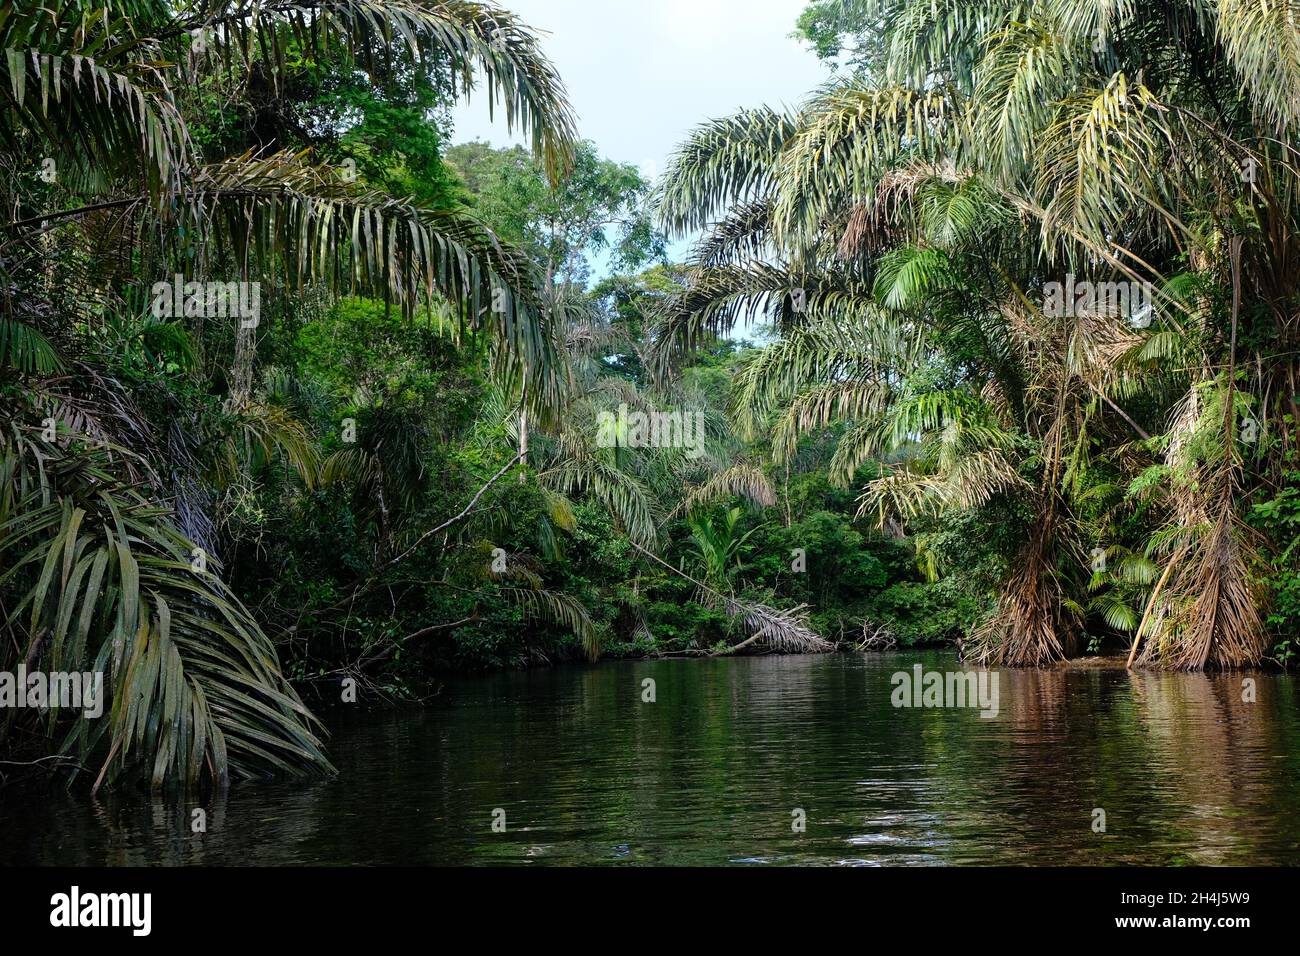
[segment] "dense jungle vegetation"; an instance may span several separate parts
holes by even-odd
[[[0,752],[93,782],[191,783],[331,768],[313,710],[347,701],[415,701],[436,693],[440,673],[591,659],[956,643],[972,663],[1036,667],[1104,649],[1142,667],[1192,669],[1289,664],[1300,632],[1300,462],[1296,454],[1300,177],[1300,7],[1274,0],[819,0],[796,28],[834,71],[797,109],[753,108],[690,130],[658,183],[582,139],[559,77],[532,32],[504,8],[461,0],[57,0],[0,11],[4,227],[0,242],[0,670],[104,671],[109,698],[103,719],[8,709],[0,720]],[[625,434],[605,443],[597,422],[622,410],[702,416],[701,447],[648,447]],[[463,97],[506,115],[530,147],[455,142],[449,108]],[[255,317],[178,295],[189,283],[257,284]],[[1054,282],[1151,290],[1142,309],[1087,295],[1050,308]],[[698,240],[686,262],[667,255],[682,237]]]

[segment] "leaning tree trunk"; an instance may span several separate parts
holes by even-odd
[[[527,474],[529,440],[527,406],[527,371],[525,367],[522,373],[522,382],[521,401],[519,417],[519,441],[518,452],[520,468],[519,479],[520,484],[526,482]]]

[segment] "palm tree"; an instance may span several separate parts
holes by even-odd
[[[732,507],[723,514],[720,525],[715,526],[711,517],[703,515],[692,516],[689,520],[692,539],[705,581],[713,588],[731,590],[731,577],[741,568],[740,552],[748,538],[758,531],[757,526],[742,534],[738,530],[744,511],[738,507]]]
[[[53,432],[13,424],[0,433],[0,612],[8,634],[0,664],[107,671],[112,705],[102,723],[45,721],[30,727],[76,767],[98,760],[97,783],[138,774],[155,787],[270,773],[329,771],[315,722],[283,678],[270,640],[221,582],[219,558],[195,542],[197,519],[181,490],[202,468],[184,439],[152,435],[131,400],[91,365],[75,361],[79,331],[137,306],[156,278],[271,280],[286,294],[313,288],[371,295],[411,312],[446,299],[462,322],[493,336],[507,365],[527,372],[533,392],[552,399],[560,387],[556,343],[531,266],[479,224],[457,212],[422,208],[366,187],[343,170],[314,164],[311,155],[284,151],[204,158],[187,123],[184,93],[219,72],[282,84],[292,72],[292,51],[331,51],[356,68],[374,71],[401,50],[422,70],[449,67],[455,89],[468,95],[477,80],[490,105],[527,133],[553,178],[562,177],[572,154],[575,124],[561,84],[529,28],[492,3],[421,0],[186,0],[66,0],[8,8],[0,21],[0,141],[11,156],[35,157],[49,188],[10,192],[12,215],[0,240],[0,385],[17,381],[22,390],[0,389],[0,416],[7,422],[54,422]],[[227,471],[256,456],[283,454],[308,481],[317,467],[293,418],[252,392],[240,352],[252,339],[241,333],[222,462]]]
[[[1160,5],[1085,0],[842,0],[839,12],[880,32],[860,74],[819,91],[798,112],[751,111],[701,127],[680,150],[660,189],[661,218],[681,232],[713,224],[697,255],[693,283],[661,318],[659,370],[670,371],[675,352],[752,314],[768,315],[784,338],[756,361],[745,416],[786,407],[781,443],[834,418],[850,420],[841,478],[870,456],[920,444],[919,463],[868,488],[865,504],[906,508],[918,499],[967,505],[1012,489],[1026,464],[1035,474],[1028,496],[1037,518],[982,644],[987,660],[1038,664],[1072,652],[1080,604],[1073,592],[1082,534],[1070,508],[1096,433],[1116,447],[1149,434],[1124,403],[1154,402],[1171,477],[1163,487],[1170,523],[1147,546],[1164,571],[1146,601],[1144,663],[1173,667],[1236,666],[1258,662],[1265,650],[1257,597],[1248,581],[1256,550],[1240,519],[1241,491],[1249,491],[1238,435],[1243,391],[1278,449],[1295,440],[1278,426],[1295,412],[1295,149],[1300,26],[1287,4],[1198,0]],[[1081,316],[1044,316],[1041,290],[1067,272],[1098,282],[1148,283],[1156,290],[1155,318],[1092,310]],[[1253,465],[1255,483],[1281,467],[1278,452]],[[1185,398],[1171,401],[1167,389],[1182,374]],[[1184,297],[1189,278],[1211,291]],[[1256,352],[1237,354],[1248,330]],[[1028,450],[1020,461],[1008,453],[1019,440]]]

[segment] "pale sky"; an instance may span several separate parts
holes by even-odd
[[[579,119],[579,135],[595,142],[605,157],[639,166],[651,178],[658,176],[674,146],[698,123],[752,106],[795,104],[827,78],[827,71],[810,50],[789,36],[808,0],[497,0],[530,26],[544,32],[541,45],[562,76]],[[454,110],[455,143],[481,138],[500,146],[509,142],[503,121],[489,123],[485,101],[476,99]]]

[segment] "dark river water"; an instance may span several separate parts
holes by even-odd
[[[1300,864],[1300,694],[1296,678],[1266,674],[1224,676],[1128,673],[1120,667],[999,672],[999,715],[987,720],[970,708],[895,708],[891,676],[920,662],[927,668],[956,669],[950,654],[902,652],[896,654],[610,663],[452,681],[425,709],[333,713],[329,750],[341,774],[331,781],[240,785],[206,805],[207,833],[191,834],[191,805],[124,794],[90,799],[61,792],[0,791],[0,864],[156,864],[866,864]],[[1254,679],[1256,702],[1243,702],[1242,676]],[[642,701],[644,679],[654,679],[655,702]]]

